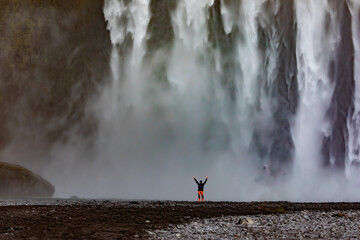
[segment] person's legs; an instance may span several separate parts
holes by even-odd
[[[198,191],[198,200],[199,202],[204,201],[204,198],[203,191]]]

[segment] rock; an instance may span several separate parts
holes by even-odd
[[[17,197],[50,197],[54,194],[55,188],[51,183],[27,169],[18,165],[0,162],[0,179],[1,183],[0,188],[0,198]]]
[[[333,214],[332,217],[347,217],[347,214],[341,213],[335,213],[337,214]]]
[[[236,224],[247,225],[251,225],[255,223],[252,219],[248,218],[244,219],[239,219],[238,223]]]

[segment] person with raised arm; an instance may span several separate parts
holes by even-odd
[[[198,201],[200,202],[202,198],[202,202],[204,202],[204,186],[206,183],[208,179],[208,177],[206,177],[206,179],[203,183],[201,179],[200,182],[197,181],[195,177],[193,177],[198,186]]]

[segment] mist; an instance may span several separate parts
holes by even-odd
[[[63,137],[55,140],[47,149],[49,161],[26,164],[36,169],[56,187],[55,197],[62,197],[179,200],[196,200],[194,176],[199,180],[209,176],[205,189],[205,200],[220,201],[249,201],[278,200],[301,201],[356,201],[360,198],[358,174],[359,158],[359,43],[359,18],[360,4],[355,1],[340,1],[313,0],[306,4],[300,0],[288,1],[243,0],[169,1],[134,0],[105,0],[103,9],[104,23],[111,47],[106,64],[107,71],[93,70],[103,79],[94,84],[95,91],[87,95],[82,110],[83,120],[74,122],[62,132]],[[19,146],[15,143],[6,147],[2,154],[13,156]],[[66,114],[51,118],[51,126],[60,126]],[[76,81],[90,81],[94,76],[78,75]],[[78,93],[75,86],[68,100],[72,104]],[[83,126],[92,122],[90,133],[84,134]]]

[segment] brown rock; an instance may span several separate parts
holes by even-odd
[[[0,162],[0,179],[1,183],[0,188],[0,198],[13,197],[50,197],[54,194],[55,188],[51,183],[27,169],[18,165]]]

